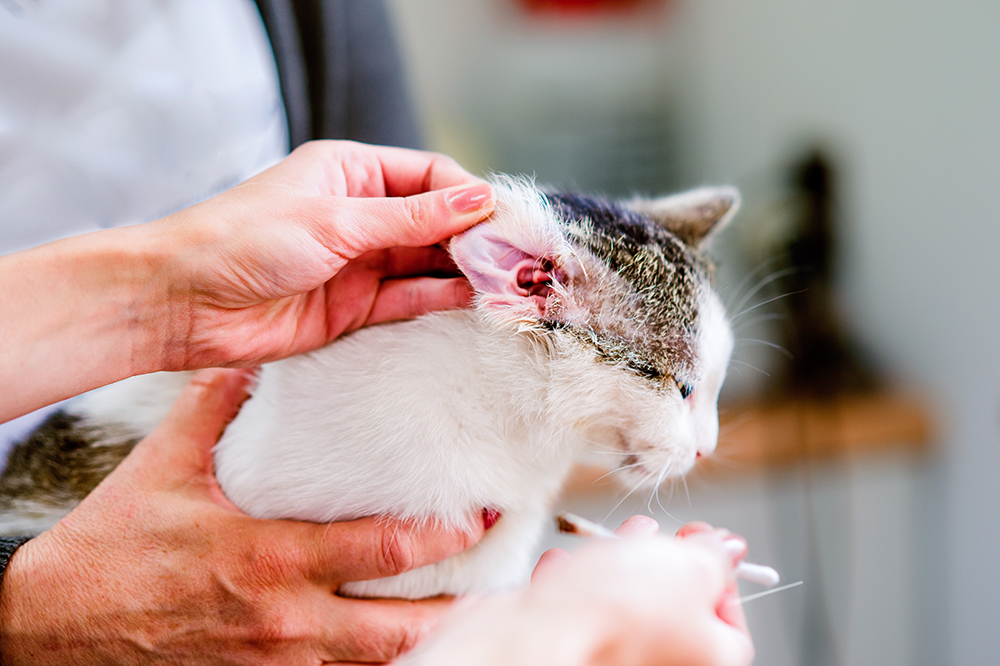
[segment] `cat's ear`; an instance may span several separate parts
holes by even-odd
[[[735,214],[740,204],[739,191],[731,187],[706,187],[674,195],[652,199],[635,199],[626,203],[629,208],[652,218],[690,246],[706,246],[719,230],[723,228]]]
[[[522,242],[520,248],[504,237],[489,223],[482,223],[451,239],[450,252],[456,264],[469,280],[482,303],[498,314],[517,320],[537,320],[545,316],[547,299],[553,288],[554,272],[552,248],[547,248],[536,243]]]

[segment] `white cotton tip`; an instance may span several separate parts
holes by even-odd
[[[737,538],[731,538],[723,541],[723,546],[728,554],[735,558],[740,557],[746,552],[747,546],[745,541]]]
[[[557,517],[558,528],[560,532],[586,537],[619,538],[615,533],[599,524],[595,523],[575,514],[567,512],[562,512]]]
[[[738,578],[767,587],[772,587],[776,585],[780,582],[780,577],[776,570],[768,566],[749,563],[747,562],[741,562],[736,568],[735,573]]]

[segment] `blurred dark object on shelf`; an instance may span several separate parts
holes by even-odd
[[[800,396],[824,397],[875,390],[879,385],[878,376],[860,348],[851,338],[837,313],[834,295],[834,270],[836,265],[837,235],[837,177],[831,158],[821,149],[813,149],[791,169],[796,215],[790,236],[781,249],[781,254],[788,257],[788,264],[795,272],[786,284],[789,294],[785,303],[789,317],[785,320],[784,345],[794,358],[788,367],[785,385],[779,389]]]

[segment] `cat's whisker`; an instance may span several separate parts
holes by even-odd
[[[668,461],[660,472],[655,483],[651,493],[649,502],[647,504],[647,508],[651,514],[652,510],[651,505],[654,495],[659,503],[658,492],[659,488],[665,477],[670,467],[670,462]]]
[[[657,488],[656,499],[657,499],[657,503],[662,512],[671,519],[680,524],[684,524],[685,521],[683,521],[672,514],[671,512],[667,510],[661,502],[659,496],[659,488]],[[669,504],[669,497],[668,502]]]
[[[681,476],[680,479],[683,485],[689,508],[694,508],[692,503],[688,485],[686,481],[686,477]]]
[[[769,284],[777,280],[802,271],[802,269],[795,267],[791,267],[775,271],[760,280],[740,301],[733,310],[739,311],[758,293]]]
[[[730,469],[735,469],[740,465],[746,462],[733,458],[730,454],[729,449],[717,449],[712,455],[711,459],[713,466],[723,467]]]
[[[581,441],[588,444],[595,446],[601,446],[607,443],[603,441],[595,441],[593,440],[578,434],[574,435]],[[570,427],[565,427],[558,431],[560,434],[566,432]]]
[[[750,319],[745,321],[733,329],[734,334],[749,329],[757,324],[767,321],[778,320],[783,320],[787,319],[787,315],[783,313],[767,313]]]
[[[761,271],[776,261],[779,257],[772,257],[762,261],[743,277],[739,283],[734,287],[730,300],[726,302],[726,310],[731,311],[736,308],[729,307],[737,298],[741,298],[743,291],[751,280]]]
[[[789,292],[773,297],[755,305],[748,307],[732,317],[730,320],[731,324],[744,315],[758,308],[768,304],[785,298],[790,296],[799,294],[808,291],[805,289]]]
[[[333,525],[333,522],[327,521],[324,529],[322,537],[320,541],[322,543],[324,543],[328,533]]]
[[[556,437],[560,437],[569,430],[568,426],[563,428],[553,431],[545,442],[537,450],[531,462],[535,463],[540,455],[548,448]],[[583,440],[591,443],[589,440]]]
[[[774,349],[790,360],[794,360],[794,355],[782,346],[772,342],[764,340],[751,338],[740,338],[735,341],[736,347],[743,346],[740,343],[746,342],[760,344]]]
[[[733,358],[729,362],[734,363],[750,368],[768,377],[772,376],[767,372],[753,365],[738,359]]]
[[[726,422],[724,426],[720,428],[719,436],[723,436],[732,433],[740,427],[752,421],[756,418],[756,414],[749,410],[745,410],[742,414]],[[713,454],[712,459],[714,460],[716,454]]]
[[[645,479],[640,479],[633,487],[609,512],[601,522],[606,522],[615,511],[644,483]]]
[[[639,466],[640,466],[644,463],[638,462],[633,464],[621,467],[616,468],[610,471],[598,478],[593,481],[594,484],[615,473]]]

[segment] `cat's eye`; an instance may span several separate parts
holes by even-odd
[[[662,373],[653,365],[639,361],[630,361],[626,364],[630,370],[645,378],[652,379],[657,379],[662,377]]]
[[[680,380],[675,378],[674,380],[683,399],[687,399],[693,392],[693,386]]]

